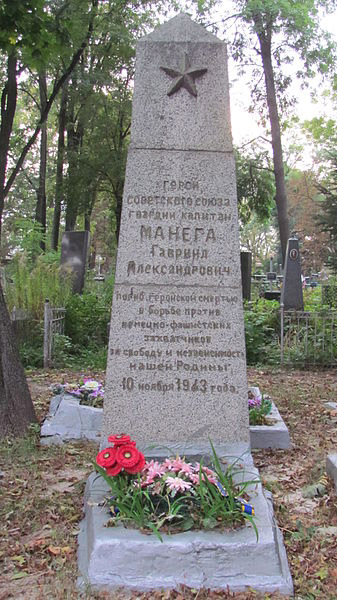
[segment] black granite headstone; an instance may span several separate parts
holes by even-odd
[[[67,231],[63,233],[61,251],[61,266],[66,267],[70,270],[73,275],[72,284],[73,293],[81,293],[83,289],[84,284],[90,236],[89,231]]]
[[[303,310],[303,295],[301,275],[301,264],[299,248],[299,240],[295,237],[293,237],[288,240],[284,274],[281,296],[281,303],[283,303],[285,310],[290,309]]]
[[[252,264],[252,256],[251,252],[241,251],[240,255],[241,265],[242,289],[243,299],[250,301],[251,297],[251,286]]]

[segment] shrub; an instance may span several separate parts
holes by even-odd
[[[30,269],[28,259],[25,254],[20,257],[14,259],[11,271],[13,283],[6,287],[6,302],[10,311],[15,307],[25,310],[33,318],[42,321],[44,313],[44,303],[46,298],[48,298],[51,306],[64,306],[71,293],[71,277],[63,272],[61,277],[60,272],[60,266],[54,260],[53,254],[50,262],[43,256],[38,257],[34,267]]]
[[[246,304],[244,314],[245,334],[247,363],[251,365],[262,363],[275,363],[279,358],[279,333],[280,329],[279,316],[279,303],[276,301],[269,301],[264,299],[260,299],[252,304]]]

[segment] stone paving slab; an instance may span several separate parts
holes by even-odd
[[[249,500],[255,507],[259,536],[258,541],[252,526],[246,526],[238,530],[227,532],[201,531],[193,531],[171,535],[163,534],[163,544],[153,535],[145,535],[138,531],[119,526],[114,528],[105,527],[108,516],[106,507],[98,505],[106,491],[104,481],[93,474],[88,479],[85,496],[85,517],[81,524],[78,558],[81,575],[78,584],[82,588],[89,584],[93,589],[112,589],[122,587],[142,591],[154,589],[172,589],[185,585],[195,588],[228,589],[234,591],[243,590],[248,587],[264,592],[278,591],[283,594],[293,594],[293,586],[281,533],[277,527],[273,513],[271,495],[263,493],[260,484],[254,498]]]

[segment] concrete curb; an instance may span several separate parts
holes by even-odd
[[[272,404],[272,409],[270,413],[267,417],[274,421],[271,425],[250,425],[250,440],[252,449],[262,449],[266,448],[285,449],[291,448],[291,442],[288,429],[273,401]]]
[[[337,492],[337,454],[329,454],[326,460],[326,470],[328,474],[333,480],[335,485],[336,490]]]
[[[263,493],[260,483],[252,501],[256,511],[259,536],[258,542],[252,526],[248,526],[230,532],[193,531],[171,535],[163,534],[163,544],[153,535],[145,535],[135,529],[127,529],[122,526],[108,528],[104,526],[108,517],[107,510],[102,504],[104,493],[104,482],[94,474],[88,478],[85,496],[85,517],[81,524],[79,539],[78,562],[81,575],[78,582],[80,588],[103,589],[111,590],[121,587],[142,591],[157,589],[174,589],[183,584],[194,588],[227,589],[238,591],[249,587],[262,592],[278,591],[283,594],[292,595],[293,586],[281,533],[278,529],[273,514],[271,495]]]

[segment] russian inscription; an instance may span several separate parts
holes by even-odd
[[[202,430],[202,439],[227,440],[247,444],[249,439],[239,255],[238,225],[234,158],[230,149],[220,150],[217,140],[214,147],[182,148],[185,137],[183,119],[179,133],[172,117],[164,121],[168,102],[177,112],[184,106],[184,119],[194,104],[198,121],[190,121],[202,140],[205,136],[205,122],[211,110],[217,111],[218,105],[211,108],[206,101],[204,82],[201,77],[195,82],[201,93],[195,100],[185,90],[166,98],[165,76],[162,72],[160,85],[151,91],[156,95],[157,116],[164,115],[160,130],[168,132],[160,147],[144,147],[138,135],[135,146],[131,139],[124,190],[122,215],[111,325],[107,384],[110,405],[106,412],[111,427],[130,430],[144,439],[166,442],[184,440]],[[212,65],[204,79],[213,77],[219,66],[213,64],[213,53],[208,45],[207,64]],[[137,92],[135,88],[133,116],[144,119],[144,113],[137,112]],[[170,56],[166,48],[161,58],[155,57],[156,63],[166,64]],[[172,140],[172,127],[177,132],[174,143],[167,145],[167,139]],[[143,87],[142,98],[148,95],[148,89]],[[180,62],[175,53],[171,60]],[[178,77],[183,76],[186,64]]]

